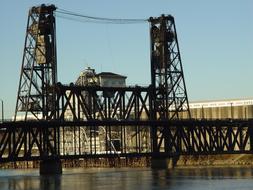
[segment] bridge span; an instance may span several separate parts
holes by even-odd
[[[73,84],[66,86],[57,81],[56,29],[55,18],[56,7],[52,5],[43,5],[32,7],[29,11],[22,64],[14,120],[13,122],[5,122],[0,124],[0,163],[8,162],[37,160],[41,161],[40,169],[41,173],[61,173],[61,159],[118,158],[139,157],[143,156],[151,158],[153,167],[167,167],[167,159],[176,158],[182,155],[236,154],[253,154],[253,120],[195,120],[191,117],[176,29],[174,17],[170,15],[163,15],[145,20],[150,24],[150,51],[151,84],[147,87],[136,86],[132,87],[104,87],[97,85],[78,86]],[[68,11],[61,11],[61,13],[68,15]],[[182,115],[188,119],[180,119]],[[23,118],[23,121],[19,121],[19,117]],[[34,120],[30,121],[31,116]]]
[[[253,154],[253,120],[206,120],[182,119],[180,120],[162,120],[158,121],[146,120],[126,120],[122,121],[110,120],[69,121],[31,121],[9,122],[0,124],[0,129],[1,133],[0,140],[0,162],[26,161],[33,160],[47,160],[89,158],[114,158],[135,157],[170,158],[182,155],[202,155],[225,154]],[[66,144],[64,140],[66,133],[70,134],[74,137],[73,142],[74,151],[70,152],[63,151]],[[153,128],[158,128],[161,133],[160,137],[155,139],[150,135]],[[120,140],[116,148],[112,141],[112,137]],[[105,138],[98,141],[98,135]],[[164,136],[164,141],[159,141],[161,136]],[[90,137],[85,139],[85,134]],[[105,143],[101,148],[101,142]],[[153,141],[158,139],[158,143]]]

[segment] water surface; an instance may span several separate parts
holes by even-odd
[[[28,170],[0,170],[0,190],[40,190],[38,189],[47,190],[79,190],[83,189],[88,190],[93,189],[100,190],[129,190],[149,190],[153,189],[158,190],[166,189],[173,190],[233,190],[231,189],[240,190],[253,190],[253,168],[200,168],[164,170],[152,170],[149,168],[99,168],[87,169],[79,168],[77,169],[64,169],[63,174],[61,175],[56,175],[40,176],[39,171],[34,169]]]

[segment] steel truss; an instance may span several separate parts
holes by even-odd
[[[0,129],[1,133],[0,138],[0,162],[16,161],[23,160],[32,160],[53,159],[58,158],[62,159],[69,158],[122,157],[154,156],[195,155],[226,154],[253,154],[253,120],[186,120],[158,121],[154,121],[126,120],[122,121],[108,120],[103,121],[94,119],[87,121],[65,121],[13,122],[0,124]],[[161,144],[160,153],[152,151],[152,138],[149,133],[155,123],[160,125],[158,126],[168,129],[166,134],[169,138],[167,146]],[[64,151],[64,146],[66,146],[65,135],[66,132],[73,134],[73,151]],[[95,133],[103,130],[104,146],[102,151],[95,148],[101,145],[101,141],[96,141]],[[114,147],[111,140],[115,134],[120,141],[119,147]],[[83,131],[90,135],[89,143],[80,137],[84,134]],[[142,135],[138,137],[135,132]]]
[[[13,122],[9,123],[4,123],[1,125],[0,134],[1,134],[0,141],[1,146],[0,151],[1,162],[11,161],[26,160],[39,160],[51,158],[55,158],[59,156],[59,140],[58,142],[59,136],[59,126],[50,124],[52,125],[43,126],[44,123],[37,122],[39,123],[30,122],[32,123],[26,122]]]
[[[119,122],[124,121],[140,121],[147,120],[145,121],[155,120],[159,121],[158,118],[154,119],[154,109],[152,105],[153,97],[153,90],[152,86],[146,87],[127,87],[121,88],[95,87],[96,86],[89,87],[85,87],[72,85],[68,86],[58,83],[55,90],[57,95],[56,102],[56,113],[52,112],[52,120],[55,115],[56,119],[67,121],[79,121],[92,120],[94,119],[103,121],[108,120],[114,120]],[[156,127],[159,125],[155,124],[153,125],[150,131],[152,138],[153,151],[158,153],[161,149],[162,144],[166,141],[168,137],[166,133],[167,128],[161,127]],[[173,109],[169,112],[173,113]],[[170,150],[167,147],[166,150]],[[138,133],[135,134],[140,136]]]
[[[97,87],[65,86],[58,83],[56,89],[57,98],[56,99],[56,104],[57,106],[56,113],[52,113],[52,117],[56,116],[57,119],[62,120],[85,120],[96,119],[105,120],[109,119],[120,120],[149,120],[151,116],[150,115],[150,101],[151,87],[129,87],[119,88],[101,87]]]

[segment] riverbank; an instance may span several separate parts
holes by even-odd
[[[98,167],[103,168],[131,167],[135,168],[136,167],[148,167],[152,164],[150,163],[151,159],[148,157],[133,157],[131,158],[102,158],[82,159],[70,159],[72,160],[65,159],[61,160],[63,169],[64,168],[76,168],[80,167],[85,168],[94,168]],[[39,168],[40,162],[38,161],[20,161],[16,162],[0,163],[0,169],[18,169],[35,168]]]
[[[175,167],[179,168],[200,167],[236,167],[236,166],[240,167],[244,167],[253,166],[253,155],[247,154],[242,154],[238,155],[217,155],[185,156],[180,156]],[[104,158],[82,159],[66,160],[62,160],[62,168],[76,168],[80,167],[85,168],[91,168],[102,167],[106,168],[119,167],[150,167],[151,163],[150,157],[140,157],[136,158]],[[35,168],[39,168],[39,161],[20,161],[18,162],[14,162],[4,163],[0,164],[0,169],[18,169]]]
[[[204,166],[202,167],[211,166],[253,166],[253,155],[247,154],[239,154],[241,155],[235,154],[231,154],[233,155],[211,155],[191,156],[180,156],[179,160],[177,162],[177,167],[190,167],[188,166],[195,167],[199,167]]]

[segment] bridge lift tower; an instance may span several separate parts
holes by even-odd
[[[186,114],[186,117],[191,118],[190,113],[188,99],[184,77],[182,63],[179,48],[175,24],[174,17],[170,15],[167,16],[163,15],[156,18],[149,18],[150,26],[151,57],[151,86],[153,91],[151,101],[151,119],[156,121],[163,120],[168,121],[174,119],[180,119],[180,114]],[[152,149],[154,154],[159,155],[161,149],[163,143],[165,152],[169,153],[172,151],[170,145],[171,145],[168,133],[168,127],[161,127],[154,125],[151,130],[152,142]]]
[[[150,32],[151,42],[151,84],[154,90],[153,105],[156,112],[156,119],[172,119],[179,118],[179,112],[186,112],[187,116],[190,117],[190,114],[188,100],[183,71],[177,36],[174,18],[170,15],[166,16],[162,15],[161,17],[155,18],[150,18],[149,20],[151,24]]]
[[[47,6],[42,4],[41,6],[33,7],[29,10],[26,32],[25,43],[22,62],[20,78],[16,106],[14,120],[19,120],[18,115],[22,113],[22,120],[26,120],[32,116],[32,119],[47,119],[51,117],[50,115],[55,108],[55,93],[54,86],[57,82],[57,68],[56,45],[56,28],[54,12],[57,8],[53,5]]]

